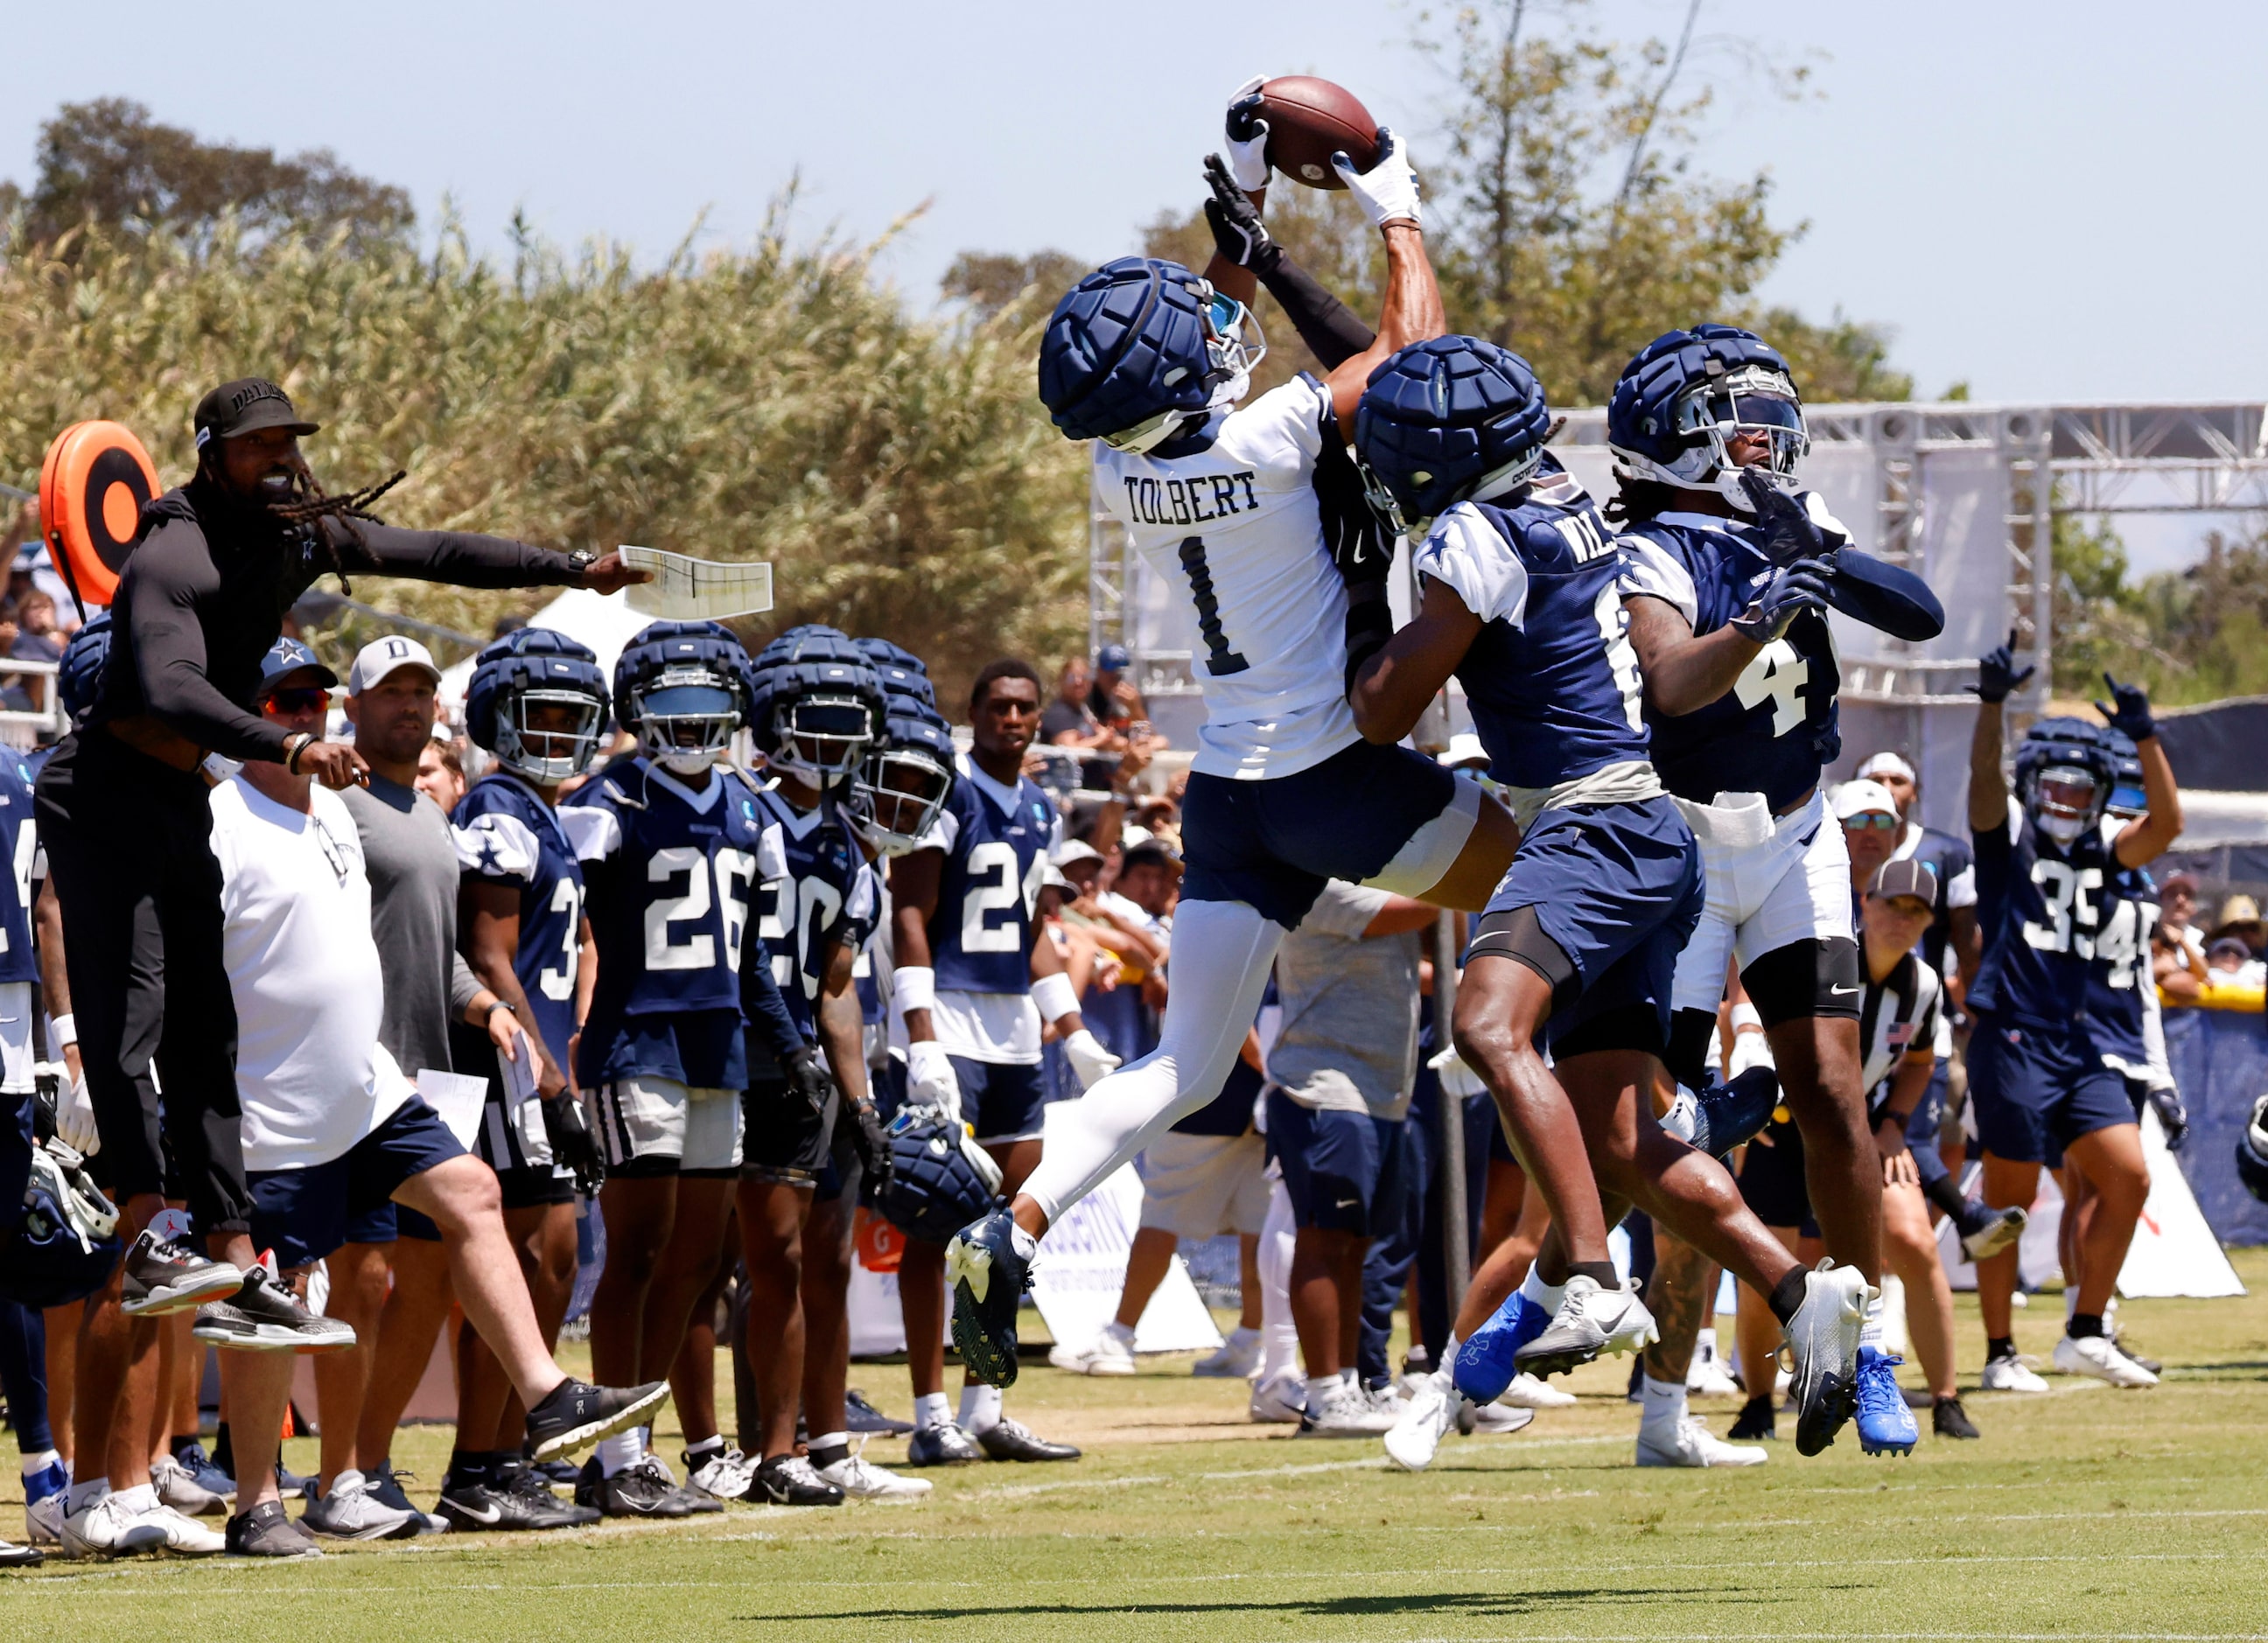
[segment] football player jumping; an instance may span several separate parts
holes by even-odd
[[[1015,1378],[1015,1313],[1038,1237],[1064,1210],[1219,1089],[1252,1022],[1278,946],[1333,877],[1467,910],[1483,908],[1511,859],[1518,832],[1509,814],[1421,754],[1364,740],[1345,696],[1350,674],[1390,636],[1376,528],[1346,446],[1366,381],[1394,351],[1443,331],[1442,305],[1420,228],[1417,180],[1399,140],[1381,129],[1379,158],[1367,173],[1333,162],[1384,239],[1388,291],[1371,345],[1318,378],[1305,373],[1240,409],[1257,356],[1246,343],[1255,273],[1218,254],[1201,278],[1176,263],[1129,257],[1086,276],[1057,306],[1042,336],[1040,394],[1066,438],[1097,440],[1096,489],[1152,568],[1186,588],[1204,650],[1193,666],[1208,704],[1183,807],[1189,860],[1176,916],[1174,998],[1158,1050],[1113,1075],[1057,1116],[1044,1157],[1011,1206],[967,1227],[951,1244],[955,1341],[976,1377],[1003,1386]],[[1538,1059],[1510,1116],[1538,1188],[1564,1216],[1579,1263],[1606,1263],[1605,1234],[1579,1126]],[[1250,198],[1267,185],[1266,128],[1246,99],[1231,105],[1228,134],[1234,182]]]

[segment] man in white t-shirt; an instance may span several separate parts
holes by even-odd
[[[342,799],[298,770],[296,754],[321,735],[332,675],[303,645],[286,637],[269,651],[258,697],[262,714],[285,729],[294,757],[248,765],[212,792],[213,849],[223,875],[224,956],[239,1020],[238,1088],[254,1244],[271,1249],[285,1282],[302,1295],[313,1265],[344,1242],[350,1220],[389,1199],[425,1214],[440,1228],[459,1301],[525,1400],[537,1459],[547,1459],[643,1419],[667,1397],[665,1382],[630,1390],[593,1388],[566,1377],[547,1351],[503,1219],[494,1172],[468,1153],[378,1042],[384,993],[359,834]],[[238,1345],[266,1349],[230,1389],[240,1497],[226,1533],[230,1553],[271,1558],[314,1555],[313,1537],[285,1516],[275,1480],[276,1448],[292,1374],[290,1352],[351,1345],[353,1332],[334,1325],[324,1338],[269,1338],[256,1321],[216,1307],[215,1328],[239,1325]]]

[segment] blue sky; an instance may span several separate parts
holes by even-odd
[[[117,0],[105,8],[24,7],[11,18],[0,173],[29,179],[38,123],[61,101],[123,93],[205,135],[289,150],[327,144],[355,168],[409,186],[428,220],[453,195],[481,242],[495,247],[516,207],[556,239],[607,232],[659,256],[706,210],[709,236],[745,239],[777,189],[799,173],[806,225],[869,236],[925,198],[934,203],[888,255],[891,274],[923,300],[961,247],[1116,254],[1160,206],[1191,201],[1225,92],[1250,72],[1318,71],[1351,85],[1380,115],[1413,132],[1421,172],[1437,72],[1405,48],[1415,8],[1322,0],[1210,9],[1046,4],[728,5],[718,0],[649,0],[634,9],[578,0],[391,0],[383,7],[305,6],[261,13]],[[1812,63],[1815,94],[1789,104],[1734,84],[1709,129],[1702,162],[1726,176],[1770,169],[1779,217],[1811,225],[1766,293],[1822,319],[1834,308],[1896,328],[1896,357],[1931,395],[1959,379],[1989,399],[2245,398],[2268,394],[2268,304],[2259,297],[2268,231],[2257,202],[2268,8],[2205,1],[2145,11],[2090,1],[1735,7],[1709,0],[1700,34],[1747,37],[1782,60]],[[1590,16],[1620,34],[1669,32],[1683,13],[1675,0],[1599,0]]]

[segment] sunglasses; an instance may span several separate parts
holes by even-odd
[[[271,693],[267,698],[268,704],[277,712],[288,715],[313,711],[328,704],[328,692],[321,687],[309,686],[284,689]]]
[[[1843,826],[1849,830],[1866,830],[1869,829],[1889,830],[1901,826],[1898,817],[1880,813],[1863,813],[1844,820]]]

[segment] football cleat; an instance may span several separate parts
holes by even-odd
[[[2051,1362],[2062,1374],[2091,1376],[2120,1389],[2132,1389],[2156,1385],[2160,1378],[2129,1358],[2106,1336],[2075,1337],[2066,1335],[2058,1341]]]
[[[803,1455],[784,1455],[767,1458],[755,1469],[749,1499],[772,1505],[802,1507],[839,1507],[845,1499],[845,1490],[820,1476]]]
[[[1815,1270],[1805,1275],[1805,1299],[1787,1323],[1786,1331],[1795,1365],[1793,1388],[1798,1415],[1796,1441],[1799,1454],[1812,1457],[1828,1447],[1855,1410],[1859,1336],[1867,1306],[1875,1293],[1855,1267],[1837,1266],[1823,1258]]]
[[[350,1469],[335,1475],[330,1491],[309,1504],[300,1521],[309,1532],[324,1537],[348,1540],[402,1539],[417,1536],[424,1528],[423,1515],[414,1508],[393,1508],[373,1497],[363,1473]]]
[[[1079,1458],[1082,1452],[1075,1446],[1040,1438],[1019,1422],[1004,1417],[975,1437],[985,1457],[994,1461],[1028,1462],[1068,1461]]]
[[[26,1498],[26,1517],[27,1541],[34,1546],[60,1544],[62,1516],[70,1479],[68,1471],[59,1459],[51,1461],[40,1470],[22,1477],[22,1485]]]
[[[415,1481],[415,1473],[394,1469],[389,1457],[364,1471],[365,1486],[371,1498],[389,1509],[412,1513],[418,1518],[421,1533],[442,1534],[450,1527],[446,1519],[436,1514],[425,1512],[413,1503],[403,1486],[404,1480]]]
[[[1856,1418],[1861,1451],[1869,1455],[1889,1453],[1910,1455],[1918,1437],[1917,1423],[1893,1373],[1904,1360],[1871,1345],[1862,1345],[1858,1352],[1856,1379]]]
[[[309,1531],[289,1517],[281,1501],[267,1501],[228,1520],[225,1539],[226,1554],[232,1557],[300,1559],[316,1558],[324,1555]]]
[[[1626,1286],[1608,1291],[1593,1279],[1580,1274],[1569,1278],[1560,1307],[1548,1327],[1513,1355],[1517,1367],[1541,1376],[1568,1372],[1599,1357],[1635,1352],[1659,1339],[1659,1327],[1636,1294]]]
[[[1020,1230],[1004,1207],[961,1229],[946,1247],[946,1280],[954,1293],[951,1334],[970,1375],[980,1382],[1005,1389],[1012,1385],[1018,1374],[1016,1315],[1022,1294],[1030,1286],[1030,1262],[1016,1249]]]
[[[1535,1411],[1514,1406],[1501,1402],[1490,1405],[1474,1405],[1467,1402],[1460,1417],[1459,1428],[1470,1435],[1487,1436],[1508,1435],[1524,1429],[1534,1421]]]
[[[1086,1346],[1057,1345],[1049,1349],[1049,1360],[1053,1367],[1071,1373],[1094,1376],[1130,1376],[1137,1374],[1137,1365],[1129,1341],[1112,1326],[1107,1326]]]
[[[888,1417],[872,1404],[859,1389],[851,1388],[845,1394],[846,1429],[849,1433],[900,1436],[909,1435],[915,1429],[914,1423]]]
[[[1768,1450],[1738,1447],[1714,1438],[1699,1421],[1688,1415],[1666,1433],[1642,1425],[1637,1440],[1636,1463],[1640,1468],[1738,1468],[1766,1463],[1770,1457]]]
[[[1961,1246],[1970,1263],[1991,1258],[2020,1241],[2027,1224],[2027,1212],[2020,1206],[1993,1209],[1974,1199],[1966,1203],[1958,1224]]]
[[[2046,1393],[2050,1389],[2022,1355],[2013,1353],[1987,1359],[1980,1376],[1980,1387],[1982,1390],[2025,1393]]]
[[[1570,1407],[1579,1401],[1574,1395],[1552,1387],[1533,1374],[1523,1373],[1514,1376],[1497,1402],[1498,1405],[1537,1411]]]
[[[1932,1412],[1933,1435],[1952,1440],[1978,1440],[1982,1435],[1967,1415],[1959,1397],[1955,1396],[1933,1400]]]
[[[693,1516],[697,1509],[686,1492],[679,1488],[666,1470],[650,1454],[610,1477],[601,1474],[595,1457],[586,1462],[576,1488],[576,1504],[597,1510],[606,1517],[679,1519]]]
[[[44,1561],[45,1554],[36,1546],[19,1546],[0,1539],[0,1569],[31,1568],[39,1566]]]
[[[317,1315],[261,1266],[256,1265],[244,1274],[236,1293],[225,1300],[210,1300],[199,1308],[190,1332],[195,1339],[223,1349],[314,1353],[344,1350],[356,1345],[355,1330],[345,1323]]]
[[[1341,1381],[1329,1392],[1321,1408],[1309,1408],[1302,1411],[1298,1435],[1302,1438],[1345,1439],[1383,1435],[1393,1429],[1398,1419],[1380,1409],[1361,1387]]]
[[[122,1264],[122,1311],[135,1316],[157,1316],[199,1306],[217,1297],[232,1295],[243,1284],[245,1272],[230,1264],[206,1259],[145,1229],[129,1248]]]
[[[1390,1462],[1400,1470],[1419,1471],[1430,1465],[1444,1437],[1457,1426],[1460,1405],[1463,1401],[1449,1374],[1442,1373],[1422,1377],[1391,1428],[1383,1436],[1384,1449]]]
[[[1504,1394],[1519,1374],[1516,1353],[1549,1327],[1552,1315],[1516,1290],[1469,1339],[1460,1345],[1451,1367],[1457,1390],[1476,1404],[1490,1404]]]
[[[129,1523],[129,1532],[151,1537],[146,1549],[182,1556],[198,1557],[216,1555],[225,1550],[225,1536],[171,1507],[160,1503],[134,1514]]]
[[[526,1414],[526,1426],[529,1455],[539,1462],[577,1450],[646,1421],[670,1396],[666,1381],[628,1389],[600,1388],[571,1379],[565,1380]]]
[[[909,1440],[908,1467],[924,1467],[973,1463],[986,1458],[974,1437],[954,1422],[948,1421],[918,1427]]]
[[[193,1516],[226,1512],[226,1498],[202,1487],[175,1456],[169,1454],[158,1457],[151,1463],[151,1477],[161,1503]]]
[[[1304,1381],[1294,1372],[1286,1371],[1255,1384],[1248,1403],[1248,1419],[1259,1424],[1297,1424],[1302,1418],[1304,1401]]]
[[[1772,1399],[1766,1396],[1749,1399],[1727,1434],[1728,1438],[1738,1440],[1770,1440],[1777,1438],[1775,1409]]]
[[[448,1478],[437,1506],[445,1526],[454,1532],[544,1531],[578,1527],[600,1521],[602,1514],[597,1507],[563,1502],[531,1468],[517,1467],[501,1472],[492,1483]]]
[[[1257,1375],[1261,1359],[1262,1343],[1259,1330],[1240,1326],[1233,1331],[1219,1350],[1192,1366],[1192,1375],[1202,1378],[1232,1378],[1250,1381]]]
[[[1660,1120],[1660,1127],[1699,1150],[1720,1158],[1759,1132],[1769,1121],[1781,1094],[1776,1072],[1770,1065],[1749,1067],[1726,1083],[1712,1083],[1698,1093],[1681,1085],[1670,1109]]]
[[[1713,1327],[1700,1330],[1690,1363],[1685,1383],[1690,1396],[1737,1396],[1741,1389],[1726,1369],[1719,1353]]]
[[[917,1499],[931,1493],[934,1486],[930,1480],[904,1477],[854,1453],[825,1467],[815,1469],[818,1478],[841,1491],[845,1498],[861,1499],[901,1500]]]
[[[747,1499],[756,1468],[737,1448],[727,1445],[725,1448],[708,1451],[699,1456],[687,1451],[681,1457],[688,1475],[686,1486],[720,1501]]]

